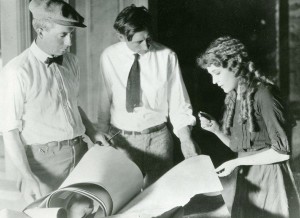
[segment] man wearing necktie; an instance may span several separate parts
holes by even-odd
[[[77,57],[67,51],[71,45],[71,39],[76,27],[85,27],[83,17],[68,4],[61,0],[32,0],[28,6],[33,16],[33,27],[37,33],[37,37],[29,48],[9,62],[4,68],[1,74],[4,84],[3,102],[5,106],[1,115],[2,129],[5,145],[7,152],[20,173],[19,186],[26,201],[30,202],[57,189],[87,150],[87,145],[82,139],[82,135],[87,131],[85,127],[85,116],[81,117],[83,112],[78,106],[79,82],[79,69]]]
[[[173,142],[172,137],[166,125],[167,120],[170,119],[174,132],[181,142],[181,148],[185,159],[200,153],[198,146],[191,138],[191,129],[195,124],[195,118],[192,114],[192,107],[181,74],[177,57],[173,51],[163,45],[151,40],[151,17],[146,7],[138,7],[131,5],[119,13],[114,24],[120,42],[105,49],[100,58],[100,91],[98,123],[100,128],[105,134],[94,135],[94,141],[100,141],[106,145],[107,134],[112,135],[117,132],[122,132],[114,138],[114,146],[128,155],[140,168],[145,176],[145,187],[151,184],[173,166]]]

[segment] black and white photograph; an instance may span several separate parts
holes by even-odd
[[[300,0],[20,0],[0,0],[0,218],[256,218],[300,218]]]

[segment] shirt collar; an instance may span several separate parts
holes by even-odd
[[[35,41],[35,39],[30,47],[30,49],[36,58],[42,62],[45,63],[45,62],[47,58],[51,58],[53,56],[49,55],[39,48],[36,43]]]
[[[122,42],[124,41],[120,42],[123,48],[122,47],[123,51],[125,51],[128,55],[132,55],[133,58],[135,53],[136,55],[135,51],[134,53],[131,49],[130,50],[126,44],[126,42]],[[148,56],[148,55],[152,50],[153,48],[151,47],[153,47],[150,43],[150,46],[148,52],[147,52],[144,54],[140,54],[139,53],[140,57],[144,57]]]

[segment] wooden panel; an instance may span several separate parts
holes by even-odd
[[[290,48],[289,52],[290,56],[290,100],[292,103],[292,108],[296,118],[300,120],[300,70],[299,72],[300,66],[300,0],[290,0],[289,3],[289,40],[290,38],[289,43]]]
[[[24,1],[14,0],[7,1],[5,0],[1,0],[1,14],[1,49],[3,65],[4,65],[13,58],[18,55],[28,47],[30,46],[31,42],[31,36],[30,19],[28,7],[29,0],[22,0]],[[17,171],[11,161],[5,153],[5,168],[7,178],[15,179],[17,175],[16,174]],[[2,152],[4,151],[3,147],[0,150]],[[4,143],[0,143],[2,147]]]
[[[124,8],[131,5],[131,4],[135,4],[137,6],[146,6],[144,7],[148,8],[148,0],[119,0],[120,10],[120,11]]]
[[[13,0],[9,1],[1,0],[0,5],[1,3],[1,45],[3,64],[4,65],[11,59],[19,54],[29,46],[31,42],[30,19],[28,7],[29,0],[25,0],[21,1],[17,0]]]
[[[99,68],[99,57],[103,50],[110,45],[117,42],[117,38],[114,33],[113,26],[114,21],[119,11],[119,1],[95,0],[89,0],[83,1],[77,0],[75,3],[76,8],[85,18],[85,23],[88,28],[78,28],[76,35],[76,54],[79,58],[81,70],[80,104],[94,123],[96,122],[97,116],[98,102],[97,97],[99,90],[98,84]]]

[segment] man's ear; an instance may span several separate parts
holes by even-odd
[[[126,41],[126,37],[122,34],[118,32],[116,33],[118,38],[121,42],[122,42]]]
[[[43,37],[43,29],[42,28],[38,28],[37,30],[36,28],[37,38],[38,36],[41,40]]]

